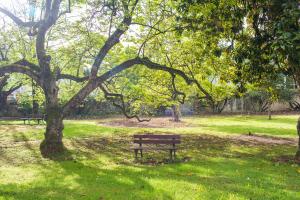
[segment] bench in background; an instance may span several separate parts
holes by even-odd
[[[42,123],[44,120],[44,118],[42,117],[23,117],[25,118],[21,118],[19,119],[24,121],[24,123],[25,125],[27,120],[29,125],[30,123],[30,121],[37,121],[39,125],[41,121]]]

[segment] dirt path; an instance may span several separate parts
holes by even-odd
[[[278,137],[263,135],[239,135],[235,136],[228,136],[231,138],[235,140],[237,140],[241,142],[245,142],[250,143],[255,145],[255,144],[274,145],[297,145],[297,138],[288,138]]]
[[[189,127],[190,125],[190,124],[186,122],[180,121],[182,122],[175,122],[170,119],[172,118],[164,118],[160,117],[162,118],[154,118],[149,122],[138,122],[134,119],[116,119],[109,121],[104,122],[100,122],[101,125],[111,126],[122,127],[130,127],[149,128],[170,128]]]

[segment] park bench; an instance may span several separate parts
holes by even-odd
[[[41,121],[44,121],[44,117],[0,117],[0,120],[6,121],[10,121],[21,120],[24,122],[25,125],[27,120],[30,125],[30,121],[33,120],[37,121],[39,125]]]
[[[161,150],[165,150],[170,152],[170,159],[173,160],[173,157],[176,158],[176,149],[177,151],[176,144],[181,144],[181,139],[180,135],[158,135],[146,134],[142,135],[141,134],[137,135],[133,135],[134,139],[133,141],[134,145],[132,148],[133,149],[135,154],[135,158],[137,159],[138,153],[139,151],[142,158],[143,156],[143,151],[149,151],[153,150],[154,151]]]
[[[19,119],[24,121],[24,125],[25,125],[27,120],[29,125],[30,123],[30,121],[37,121],[39,125],[42,120],[43,123],[44,119],[43,117],[24,117]]]

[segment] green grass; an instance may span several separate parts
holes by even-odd
[[[139,200],[148,199],[181,199],[185,200],[212,199],[234,199],[270,200],[280,199],[287,200],[300,199],[300,166],[291,162],[274,162],[278,158],[291,158],[296,150],[296,145],[277,145],[259,144],[235,140],[233,136],[251,133],[279,137],[296,138],[295,128],[297,116],[276,116],[270,121],[264,116],[222,116],[220,117],[202,117],[184,118],[185,127],[175,128],[140,128],[112,127],[101,125],[102,120],[87,120],[81,121],[69,120],[65,121],[64,139],[68,152],[56,160],[45,159],[40,156],[39,149],[39,143],[43,136],[44,126],[31,125],[26,127],[20,122],[0,122],[0,199],[20,199],[24,200],[41,199],[96,199],[135,199]],[[183,139],[176,163],[164,162],[168,156],[168,152],[147,152],[144,159],[138,162],[133,159],[133,154],[129,149],[132,134],[142,132],[163,132],[183,134]]]

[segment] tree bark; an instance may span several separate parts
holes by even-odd
[[[299,116],[297,125],[298,141],[298,149],[296,153],[295,158],[296,162],[300,163],[300,118]],[[298,85],[299,87],[300,85],[300,72],[298,69],[298,73],[296,75],[297,79],[296,77],[296,81]]]
[[[272,118],[272,103],[270,102],[268,106],[268,119],[271,120]]]
[[[40,149],[43,156],[51,158],[51,156],[63,152],[65,148],[64,147],[62,140],[63,136],[63,128],[64,130],[63,120],[64,116],[62,107],[59,105],[58,100],[58,87],[57,87],[55,79],[50,75],[48,75],[45,82],[44,83],[44,88],[46,100],[46,124],[47,122],[46,128],[45,137],[43,141],[40,146]]]
[[[40,148],[41,152],[44,157],[50,157],[55,154],[60,153],[64,151],[64,146],[62,141],[63,135],[63,131],[64,127],[63,122],[63,115],[62,110],[59,106],[55,105],[48,105],[46,109],[46,114],[47,112],[46,119],[46,124],[47,122],[46,128],[45,137],[43,141],[40,146]]]
[[[180,115],[181,117],[180,109],[179,105],[173,105],[172,108],[173,121],[176,122],[180,122]]]
[[[296,161],[300,163],[300,116],[298,119],[297,128],[298,138],[299,136],[298,143],[298,149],[295,156]]]
[[[4,92],[0,92],[0,113],[5,112],[6,112],[7,104],[7,95],[3,93],[6,93]]]

